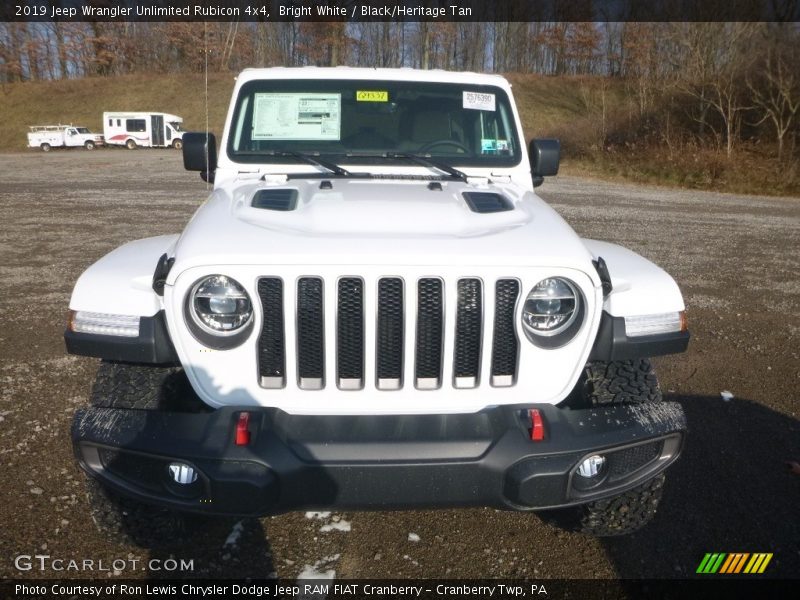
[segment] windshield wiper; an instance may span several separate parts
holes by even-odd
[[[347,170],[332,162],[327,161],[305,153],[293,151],[287,151],[269,151],[259,152],[259,154],[264,154],[272,156],[292,157],[313,165],[322,167],[334,174],[341,177],[350,177],[352,174]]]
[[[461,171],[444,163],[412,153],[394,152],[385,152],[381,153],[366,153],[362,154],[352,153],[347,153],[347,157],[367,157],[374,158],[403,159],[408,160],[429,168],[434,168],[444,172],[456,179],[467,181],[468,175]]]

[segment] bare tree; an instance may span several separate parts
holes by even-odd
[[[756,124],[762,123],[768,120],[774,125],[778,151],[778,159],[782,160],[784,148],[784,139],[794,123],[800,109],[800,83],[796,69],[796,60],[792,60],[777,48],[769,47],[766,52],[765,57],[757,63],[759,76],[755,83],[752,77],[747,77],[747,85],[752,95],[753,102],[762,114],[761,118]]]
[[[694,117],[701,124],[701,133],[707,122],[706,114],[710,109],[719,116],[722,126],[721,136],[725,141],[726,155],[730,159],[739,134],[743,113],[751,108],[744,83],[749,60],[748,56],[757,24],[753,23],[700,23],[688,25],[689,34],[678,39],[686,52],[684,58],[687,69],[677,87],[700,103],[699,117]]]

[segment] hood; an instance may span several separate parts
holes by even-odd
[[[551,208],[531,192],[512,184],[494,184],[485,179],[463,182],[410,179],[288,179],[281,177],[265,181],[242,181],[216,189],[186,227],[177,246],[174,273],[196,266],[227,264],[450,264],[545,265],[588,269],[592,257],[572,229]]]

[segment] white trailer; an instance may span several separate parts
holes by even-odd
[[[178,149],[182,149],[182,118],[168,113],[146,112],[103,112],[103,118],[104,136],[107,144],[122,146],[132,149],[139,147],[172,147]]]
[[[87,127],[60,125],[50,125],[30,126],[30,130],[27,135],[29,148],[38,148],[46,152],[57,147],[83,147],[88,150],[92,150],[96,147],[104,144],[103,135],[92,133]]]

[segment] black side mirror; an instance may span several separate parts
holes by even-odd
[[[529,149],[529,156],[532,176],[534,181],[534,186],[541,185],[544,177],[558,174],[560,158],[560,141],[556,139],[534,139],[530,142]]]
[[[202,132],[187,132],[183,134],[183,147],[182,151],[183,155],[184,169],[191,171],[199,171],[203,180],[209,182],[213,182],[214,178],[214,173],[217,166],[217,159],[216,140],[214,134]]]

